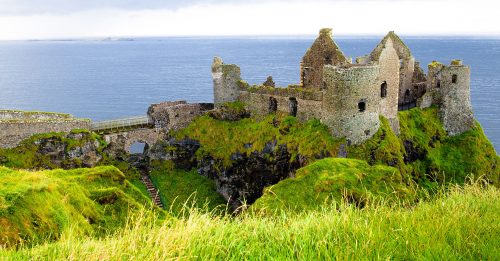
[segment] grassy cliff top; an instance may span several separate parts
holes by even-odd
[[[305,123],[301,123],[294,117],[287,117],[281,118],[275,115],[269,115],[260,121],[250,118],[244,119],[234,122],[223,121],[214,119],[208,116],[199,117],[186,128],[176,134],[177,139],[190,138],[199,141],[202,147],[197,151],[197,155],[201,157],[209,155],[218,160],[222,161],[223,165],[228,166],[232,164],[231,159],[231,155],[236,152],[249,154],[255,151],[262,151],[267,144],[275,142],[279,145],[286,145],[288,150],[292,155],[292,160],[296,159],[297,155],[301,155],[311,160],[316,157],[322,155],[336,155],[339,147],[342,140],[333,138],[325,125],[321,124],[319,120],[311,120]]]
[[[67,232],[84,235],[104,235],[123,227],[129,218],[129,214],[139,211],[146,211],[152,207],[150,200],[141,193],[138,189],[125,179],[124,174],[114,167],[101,167],[86,169],[39,171],[35,172],[11,169],[0,166],[0,245],[14,245],[20,243],[28,244],[48,241],[58,239]]]

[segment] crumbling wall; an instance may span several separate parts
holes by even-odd
[[[290,106],[296,101],[296,117],[303,122],[313,118],[320,118],[321,112],[321,100],[310,100],[295,96],[289,96],[277,94],[263,93],[257,93],[245,91],[240,92],[239,100],[245,103],[246,109],[254,115],[262,116],[271,113],[270,107],[270,103],[275,102],[276,104],[276,111],[282,112],[290,115],[292,111]]]
[[[425,75],[419,65],[419,64],[412,55],[410,50],[400,38],[392,31],[385,36],[372,52],[370,55],[370,60],[374,61],[378,61],[383,49],[390,38],[398,55],[400,65],[399,76],[399,89],[398,102],[400,110],[415,107],[417,99],[423,94],[414,88],[414,84],[425,82]]]
[[[90,121],[86,119],[77,119],[68,114],[61,114],[37,112],[9,111],[0,111],[0,148],[12,148],[18,146],[20,142],[36,134],[55,132],[69,132],[75,129],[90,129]]]
[[[223,103],[236,101],[239,95],[238,84],[241,80],[241,74],[240,69],[237,65],[231,64],[224,64],[220,57],[215,57],[212,66],[212,75],[214,86],[214,101],[215,107],[219,107]]]
[[[307,51],[302,59],[300,67],[301,76],[301,85],[305,88],[314,88],[323,89],[323,65],[345,65],[349,63],[347,59],[332,38],[332,29],[328,28],[321,29],[318,37]]]
[[[338,137],[346,137],[349,143],[358,144],[372,137],[377,131],[380,125],[379,117],[380,113],[380,106],[379,67],[375,65],[369,66],[362,66],[336,67],[328,65],[324,67],[324,80],[326,85],[326,89],[322,105],[323,109],[321,118],[322,122],[328,126],[332,132],[332,135]]]
[[[399,132],[398,107],[399,87],[400,77],[399,71],[400,67],[399,62],[399,58],[397,53],[393,46],[393,41],[389,38],[386,43],[380,54],[378,62],[379,68],[379,79],[378,79],[380,94],[380,113],[389,120],[392,129],[397,135]]]
[[[214,105],[211,103],[188,103],[185,101],[176,101],[172,102],[165,102],[156,104],[152,104],[148,109],[148,116],[153,123],[154,121],[155,128],[165,129],[165,131],[176,130],[187,127],[194,119],[194,118],[203,114],[209,110],[213,109]]]

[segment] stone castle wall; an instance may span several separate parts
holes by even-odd
[[[213,109],[214,105],[211,103],[188,103],[185,101],[176,101],[174,102],[165,102],[151,105],[148,110],[148,116],[153,123],[154,121],[155,128],[165,129],[165,131],[176,130],[187,127],[194,119],[194,118],[203,114],[209,110]]]
[[[384,47],[381,52],[378,62],[380,72],[379,79],[381,100],[380,101],[380,113],[390,121],[392,130],[396,133],[399,134],[398,104],[400,76],[399,71],[400,68],[398,55],[396,51],[393,47],[392,39],[388,39]]]
[[[90,129],[90,121],[86,120],[69,118],[49,118],[45,115],[37,119],[32,114],[26,119],[22,118],[22,115],[18,115],[17,119],[0,120],[0,148],[12,148],[17,146],[24,140],[36,134],[55,132],[69,132],[75,129]]]
[[[295,98],[296,113],[296,117],[303,122],[313,118],[320,118],[321,114],[320,109],[322,104],[321,100],[310,100],[298,98],[293,96],[277,95],[262,93],[254,93],[246,91],[240,91],[240,97],[237,99],[245,103],[246,108],[254,114],[262,116],[272,113],[270,107],[272,107],[271,103],[276,102],[276,111],[282,112],[288,114],[292,114],[292,108]]]

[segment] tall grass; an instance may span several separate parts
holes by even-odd
[[[209,259],[228,260],[255,259],[271,259],[284,260],[293,259],[310,260],[339,259],[443,259],[447,260],[468,259],[498,260],[500,256],[500,189],[479,183],[443,190],[434,198],[420,202],[410,209],[381,202],[359,209],[345,204],[302,214],[288,214],[284,212],[278,216],[260,216],[248,213],[235,217],[200,212],[195,207],[186,218],[166,221],[161,225],[156,225],[156,220],[145,215],[128,224],[126,229],[105,238],[97,239],[74,236],[69,232],[58,242],[27,249],[13,250],[0,250],[0,255],[6,259],[28,259],[127,260]]]

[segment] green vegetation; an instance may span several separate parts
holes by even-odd
[[[348,148],[349,157],[365,160],[372,164],[382,164],[397,167],[407,182],[412,179],[422,186],[429,187],[436,187],[440,183],[454,183],[463,184],[469,176],[484,176],[491,184],[500,185],[500,171],[498,167],[500,163],[500,159],[493,146],[484,134],[479,124],[471,130],[456,136],[448,136],[439,118],[437,108],[421,109],[416,108],[410,110],[399,112],[400,128],[399,138],[393,133],[387,120],[381,118],[382,126],[373,137],[362,144]]]
[[[273,186],[266,188],[264,195],[251,206],[252,210],[260,213],[305,212],[317,210],[342,201],[346,201],[360,207],[364,207],[372,201],[378,199],[394,202],[409,200],[413,198],[414,192],[402,182],[402,178],[398,170],[392,167],[379,165],[371,166],[364,161],[351,159],[335,158],[327,158],[314,163],[297,171],[295,178],[286,179]]]
[[[411,209],[379,202],[361,209],[342,203],[334,207],[305,213],[285,213],[281,215],[265,217],[249,215],[220,217],[194,211],[188,217],[166,223],[158,227],[154,225],[155,221],[147,218],[137,221],[115,235],[100,239],[77,236],[64,237],[59,242],[17,250],[0,250],[0,255],[11,260],[42,259],[123,260],[137,259],[150,260],[188,259],[215,260],[329,260],[333,259],[368,260],[388,259],[405,260],[498,260],[500,255],[500,189],[491,186],[485,188],[481,183],[443,190],[433,199],[421,201]]]
[[[348,147],[348,157],[351,158],[366,160],[369,164],[373,165],[378,164],[396,167],[404,174],[406,174],[406,167],[404,161],[404,155],[405,151],[404,147],[398,138],[393,132],[387,119],[380,116],[381,126],[377,132],[372,138],[357,146]]]
[[[223,166],[230,166],[232,163],[230,158],[232,154],[237,152],[249,154],[255,151],[262,151],[267,144],[276,141],[278,145],[285,144],[292,155],[292,160],[296,160],[297,155],[303,156],[310,162],[323,155],[335,156],[342,140],[333,139],[326,127],[317,120],[311,120],[305,123],[301,123],[294,117],[286,117],[281,120],[275,115],[270,115],[260,121],[253,119],[244,119],[234,122],[220,121],[207,116],[200,117],[194,121],[186,128],[178,132],[175,136],[179,139],[187,137],[199,141],[201,146],[196,153],[199,158],[206,156],[210,156],[222,162]]]
[[[126,180],[124,174],[114,167],[101,167],[90,169],[58,170],[33,172],[16,170],[0,167],[0,245],[12,245],[20,243],[31,244],[60,239],[62,234],[71,229],[71,233],[78,235],[105,235],[123,227],[129,218],[129,214],[140,211],[146,212],[153,207],[150,200],[143,195],[138,189]]]
[[[215,185],[213,181],[198,174],[196,170],[189,171],[174,169],[172,164],[168,161],[161,163],[157,162],[153,164],[150,176],[154,184],[160,193],[162,202],[169,212],[176,216],[185,214],[186,207],[193,208],[204,211],[225,210],[226,206],[226,202],[221,195],[217,193]]]
[[[98,150],[100,153],[106,144],[99,135],[85,130],[73,130],[69,135],[65,133],[53,133],[37,134],[23,141],[18,147],[10,149],[4,149],[0,148],[0,164],[7,167],[25,169],[52,169],[59,168],[62,166],[71,166],[82,167],[82,163],[77,159],[68,159],[60,163],[53,162],[49,153],[40,153],[39,151],[44,141],[49,140],[55,145],[50,149],[56,149],[57,146],[61,146],[64,152],[68,152],[87,143],[94,144],[96,141],[98,145]]]

